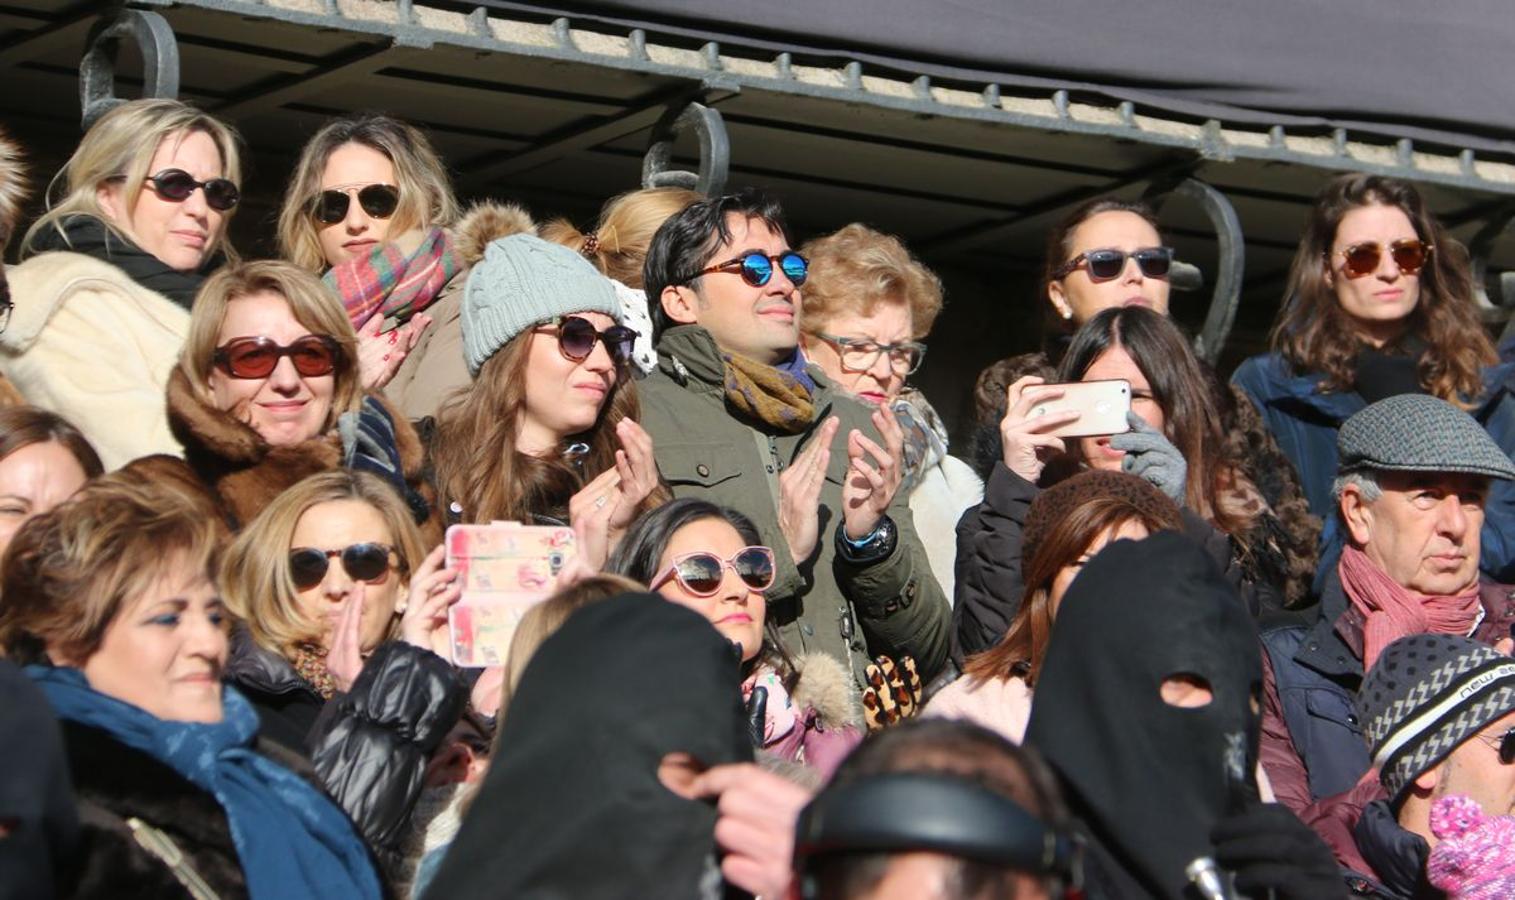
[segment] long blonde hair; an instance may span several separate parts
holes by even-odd
[[[227,608],[245,623],[249,634],[258,645],[287,657],[301,644],[320,641],[323,625],[303,613],[289,567],[289,554],[294,533],[302,516],[314,506],[330,502],[359,501],[373,508],[384,521],[400,560],[399,575],[407,584],[414,569],[426,555],[427,549],[406,504],[392,487],[375,475],[340,468],[308,477],[281,493],[246,526],[227,551],[219,582]]]
[[[234,129],[213,116],[181,101],[166,99],[140,99],[121,104],[103,115],[85,134],[72,156],[50,183],[47,192],[47,211],[28,229],[22,244],[23,256],[36,252],[34,243],[47,228],[64,235],[63,223],[73,216],[87,216],[99,220],[108,231],[125,241],[133,241],[122,222],[114,222],[100,205],[97,196],[99,188],[113,179],[124,178],[124,209],[133,209],[144,187],[154,155],[165,140],[202,131],[214,141],[222,159],[222,176],[241,186],[240,139]],[[208,244],[203,258],[208,259],[219,252],[234,260],[235,253],[226,240],[229,221],[236,207],[221,214],[221,227]],[[61,199],[54,203],[51,198],[61,190]]]
[[[221,327],[231,300],[265,292],[275,293],[286,300],[295,319],[312,333],[333,338],[341,347],[341,357],[335,370],[332,406],[322,432],[328,430],[340,414],[361,408],[364,393],[356,357],[357,336],[343,308],[319,279],[292,264],[273,259],[227,265],[208,278],[195,297],[188,334],[177,366],[187,378],[196,397],[207,406],[215,406],[209,377]]]
[[[390,237],[421,227],[451,227],[459,217],[459,207],[443,163],[425,134],[414,126],[385,115],[361,114],[333,120],[311,137],[302,150],[280,210],[277,232],[281,255],[303,269],[319,273],[329,267],[318,240],[319,225],[312,216],[312,204],[320,190],[322,175],[332,153],[347,143],[362,145],[386,157],[393,165],[399,202],[390,220]]]
[[[554,219],[541,229],[543,239],[564,245],[586,257],[601,273],[634,289],[642,290],[644,261],[653,236],[664,221],[704,197],[695,191],[673,187],[643,189],[624,193],[609,200],[602,209],[598,223],[589,234],[584,234],[566,218]]]

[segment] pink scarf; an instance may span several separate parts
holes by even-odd
[[[1394,640],[1409,635],[1427,633],[1466,635],[1474,628],[1480,607],[1480,596],[1478,584],[1461,594],[1449,596],[1423,596],[1396,583],[1360,550],[1348,545],[1342,552],[1338,570],[1345,593],[1353,607],[1365,617],[1363,657],[1364,671],[1370,670],[1383,649]]]

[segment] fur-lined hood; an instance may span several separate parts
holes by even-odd
[[[515,234],[537,235],[538,228],[530,213],[519,204],[484,201],[470,206],[451,230],[455,246],[465,267],[471,267],[483,259],[486,246],[492,241]],[[454,284],[467,278],[453,278]]]
[[[278,494],[306,477],[341,467],[343,458],[341,441],[336,429],[300,444],[287,447],[271,447],[252,427],[196,398],[187,376],[177,366],[170,375],[167,390],[169,428],[184,447],[184,457],[197,476],[214,490],[235,528],[243,527]],[[406,480],[414,486],[420,486],[425,463],[425,450],[409,421],[381,397],[375,396],[393,419],[397,446]],[[427,525],[438,521],[433,510]]]
[[[864,723],[859,695],[852,679],[840,661],[825,653],[811,653],[800,657],[794,661],[798,677],[790,697],[797,708],[814,708],[827,728],[853,727],[862,728]]]

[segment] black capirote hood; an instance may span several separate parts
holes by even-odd
[[[1025,741],[1043,753],[1058,775],[1074,813],[1089,831],[1097,865],[1102,857],[1120,871],[1108,873],[1124,895],[1185,898],[1187,863],[1211,852],[1210,829],[1221,819],[1254,801],[1259,717],[1252,705],[1262,688],[1260,649],[1256,628],[1236,592],[1200,545],[1177,533],[1162,532],[1142,541],[1114,541],[1095,556],[1075,579],[1059,607],[1034,699]],[[1204,707],[1180,708],[1165,703],[1160,692],[1164,679],[1187,674],[1208,684],[1214,698]]]
[[[717,811],[710,803],[683,799],[667,790],[657,779],[658,764],[668,752],[686,752],[709,767],[753,759],[741,705],[738,655],[703,616],[653,594],[629,594],[594,603],[574,613],[538,650],[527,667],[501,726],[500,750],[427,896],[449,900],[478,897],[545,898],[689,898],[720,895],[713,834]]]

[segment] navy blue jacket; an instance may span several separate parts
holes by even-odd
[[[1267,354],[1250,358],[1237,368],[1232,380],[1253,401],[1286,457],[1293,463],[1312,512],[1325,521],[1316,586],[1323,587],[1325,574],[1334,570],[1344,538],[1330,493],[1338,466],[1337,433],[1342,422],[1367,404],[1356,391],[1323,393],[1317,388],[1323,377],[1317,373],[1295,375],[1279,354]],[[1496,480],[1491,486],[1482,533],[1481,570],[1500,583],[1515,581],[1515,482]],[[1484,394],[1470,412],[1507,454],[1515,455],[1515,361],[1492,366],[1484,370]]]
[[[1361,654],[1361,624],[1346,597],[1334,568],[1326,578],[1315,621],[1285,614],[1264,623],[1260,634],[1266,652],[1263,729],[1260,757],[1278,799],[1301,815],[1309,802],[1350,790],[1371,765],[1367,744],[1352,703],[1364,676]],[[1509,635],[1511,622],[1515,620],[1515,593],[1509,585],[1484,582],[1480,587],[1484,616],[1471,637],[1489,645]]]

